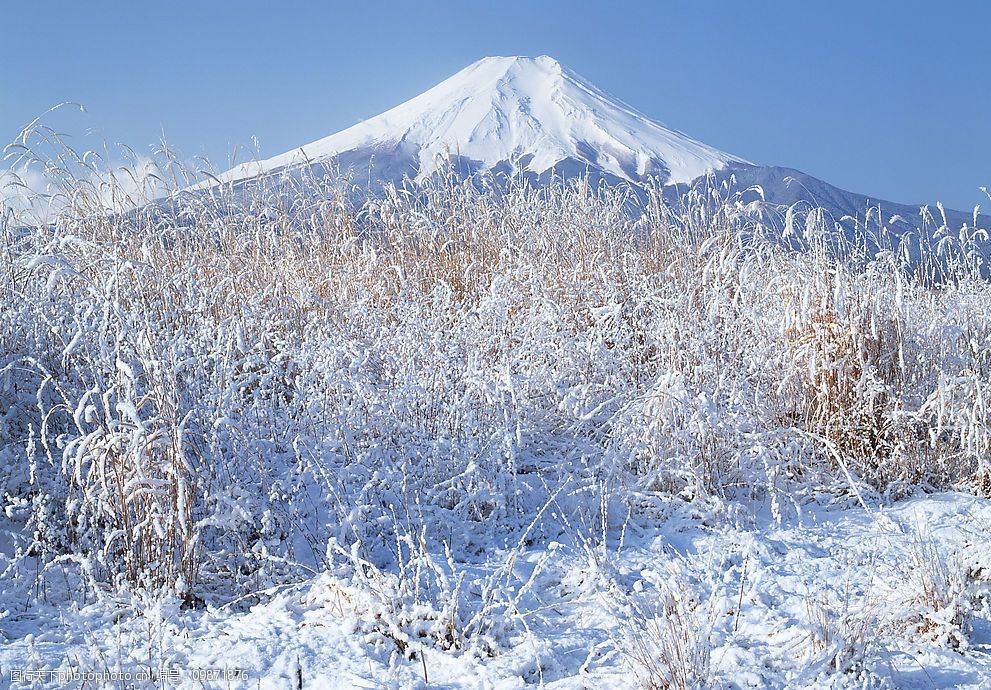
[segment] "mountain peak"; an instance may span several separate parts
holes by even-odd
[[[485,64],[500,64],[508,66],[510,65],[554,67],[560,68],[560,63],[552,57],[547,55],[542,55],[534,57],[517,55],[519,56],[491,56],[483,57],[468,67]]]
[[[558,61],[547,55],[541,55],[536,57],[524,56],[490,56],[481,58],[464,69],[457,74],[469,74],[484,70],[502,73],[514,72],[518,73],[530,70],[548,72],[560,72],[564,69]]]
[[[472,172],[522,166],[529,174],[544,175],[552,171],[564,172],[587,171],[608,178],[638,182],[654,176],[664,183],[688,182],[707,172],[742,161],[664,126],[604,93],[548,55],[534,56],[495,56],[480,59],[420,95],[384,113],[328,137],[267,160],[245,164],[225,173],[222,179],[235,180],[278,172],[294,166],[328,162],[361,170],[375,167],[383,178],[427,178],[452,158]]]

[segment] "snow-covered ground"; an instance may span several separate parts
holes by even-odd
[[[887,508],[809,504],[777,525],[763,509],[757,513],[714,505],[706,511],[677,499],[653,506],[653,519],[635,515],[609,534],[608,544],[560,545],[522,550],[508,569],[502,552],[485,553],[462,586],[478,598],[493,573],[520,590],[517,609],[500,613],[484,647],[449,650],[412,638],[405,654],[388,631],[391,611],[370,583],[326,574],[264,594],[259,603],[189,611],[174,603],[128,598],[66,609],[40,605],[5,616],[0,657],[5,687],[34,687],[10,681],[14,669],[139,673],[153,669],[178,682],[136,683],[136,687],[291,688],[301,678],[303,688],[632,688],[669,670],[662,652],[668,644],[687,663],[708,657],[709,673],[698,679],[706,687],[982,688],[991,686],[991,501],[950,493],[912,498]],[[224,682],[202,681],[213,669],[224,669]],[[656,668],[644,666],[644,652]]]

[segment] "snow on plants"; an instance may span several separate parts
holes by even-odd
[[[50,192],[6,209],[0,229],[0,656],[4,688],[28,671],[98,673],[147,671],[141,682],[199,688],[212,668],[244,671],[224,681],[249,687],[877,687],[984,686],[991,678],[987,582],[991,290],[971,235],[943,229],[927,254],[917,246],[864,253],[865,237],[838,233],[821,212],[744,204],[732,188],[699,186],[674,205],[657,190],[562,181],[536,187],[521,179],[462,180],[448,174],[371,196],[331,174],[194,188],[170,151],[162,150],[152,191],[64,168],[72,157],[35,155],[28,161],[51,176]]]

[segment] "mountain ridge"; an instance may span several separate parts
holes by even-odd
[[[370,185],[421,181],[448,168],[465,177],[481,173],[522,173],[541,184],[554,177],[587,175],[598,181],[664,185],[673,196],[704,176],[713,175],[722,182],[734,175],[741,189],[759,184],[765,202],[786,207],[800,201],[825,208],[837,218],[860,215],[879,204],[893,220],[892,229],[898,234],[915,229],[917,223],[904,216],[916,216],[923,205],[890,202],[871,195],[848,191],[790,167],[759,165],[710,146],[641,113],[632,106],[613,97],[547,55],[537,57],[501,56],[482,58],[424,92],[380,114],[331,135],[270,158],[243,163],[218,176],[221,182],[238,184],[306,169],[355,173],[361,179],[367,174]],[[971,219],[974,214],[947,210],[948,221],[957,228]],[[991,218],[980,216],[985,226],[991,226]]]

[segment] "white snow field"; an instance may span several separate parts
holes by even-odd
[[[464,601],[478,608],[494,586],[514,602],[492,613],[483,641],[448,651],[428,637],[446,612],[400,600],[394,573],[358,579],[331,571],[272,591],[260,604],[183,611],[176,600],[120,594],[99,603],[63,608],[46,605],[12,611],[4,622],[5,638],[0,657],[8,681],[11,668],[99,674],[158,672],[161,682],[135,683],[135,687],[216,688],[544,688],[569,689],[663,687],[774,688],[986,688],[991,682],[991,621],[988,616],[991,509],[987,501],[956,493],[910,499],[880,510],[810,504],[801,514],[777,526],[759,514],[659,500],[650,519],[630,519],[623,542],[587,543],[581,548],[542,546],[516,552],[492,551],[482,564],[462,567]],[[70,687],[104,687],[92,681]]]
[[[991,292],[978,214],[958,228],[923,209],[916,232],[891,233],[884,222],[838,230],[827,208],[761,203],[714,170],[669,204],[666,184],[733,160],[643,119],[545,58],[485,60],[387,116],[391,125],[434,144],[417,113],[437,112],[479,156],[500,140],[469,87],[520,105],[517,88],[544,94],[501,125],[532,149],[515,167],[465,179],[448,167],[420,181],[367,194],[364,180],[299,166],[292,176],[204,182],[167,149],[127,170],[103,168],[96,155],[69,149],[43,126],[29,128],[11,149],[19,168],[48,180],[45,194],[7,184],[0,234],[0,688],[894,688],[991,687]],[[534,181],[529,174],[568,150],[578,132],[616,150],[614,176],[653,160],[668,177],[592,185],[582,176]],[[432,108],[453,93],[469,94],[455,110]]]

